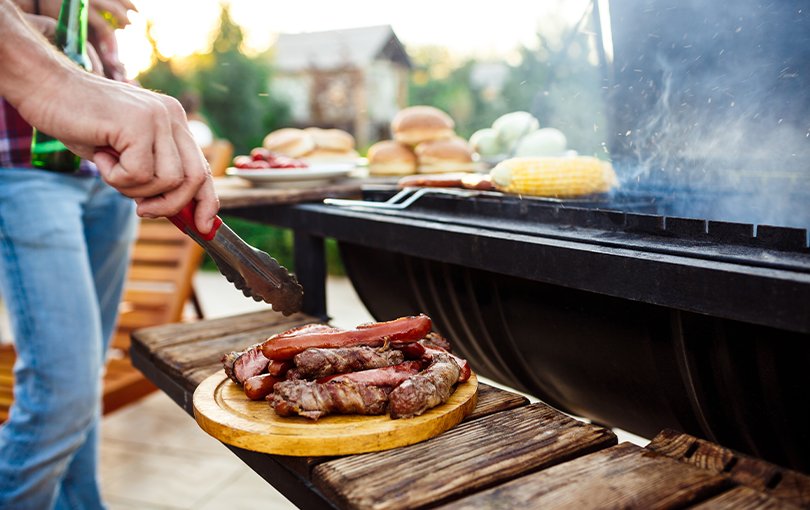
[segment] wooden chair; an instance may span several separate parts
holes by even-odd
[[[131,365],[129,357],[130,333],[134,330],[146,327],[178,322],[192,318],[202,318],[202,313],[193,288],[193,276],[200,264],[204,251],[190,238],[165,219],[149,220],[143,219],[141,223],[137,241],[134,247],[123,299],[119,307],[118,325],[112,342],[104,385],[103,407],[105,415],[156,390],[155,386]],[[0,422],[5,421],[13,398],[12,391],[13,384],[12,369],[16,356],[12,345],[0,346]],[[194,314],[184,313],[189,300],[193,304]]]

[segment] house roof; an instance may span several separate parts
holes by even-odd
[[[406,52],[390,25],[377,26],[319,32],[292,34],[280,34],[272,49],[275,55],[275,64],[281,71],[294,72],[315,68],[321,70],[330,70],[350,66],[363,68],[375,60],[389,60],[409,68],[411,64]]]

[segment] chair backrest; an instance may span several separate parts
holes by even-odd
[[[193,276],[199,266],[204,253],[203,249],[166,219],[147,220],[143,219],[140,224],[139,234],[133,249],[124,295],[120,304],[117,328],[112,342],[104,385],[104,414],[115,410],[156,390],[155,386],[131,365],[129,358],[130,333],[136,329],[183,321],[185,304],[190,300],[195,304],[197,318],[201,318],[201,312],[196,302],[193,286]],[[7,419],[9,408],[13,400],[13,379],[12,370],[16,355],[13,345],[2,345],[0,349],[0,423]]]
[[[147,220],[142,219],[137,241],[134,247],[124,295],[119,310],[119,320],[115,337],[112,343],[113,349],[128,350],[130,333],[134,330],[146,327],[182,321],[186,302],[195,298],[193,291],[193,276],[200,264],[205,251],[189,237],[166,219]]]

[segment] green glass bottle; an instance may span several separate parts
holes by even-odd
[[[92,65],[86,51],[87,31],[87,12],[85,0],[63,0],[55,35],[55,45],[71,60],[88,70],[92,70]],[[64,173],[73,173],[78,170],[81,159],[68,150],[60,141],[35,129],[32,142],[31,153],[31,162],[34,167]]]

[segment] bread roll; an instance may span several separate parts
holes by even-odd
[[[304,129],[313,139],[317,149],[325,149],[333,151],[350,151],[355,149],[356,145],[354,137],[348,132],[338,129],[323,129],[314,127]]]
[[[315,143],[311,135],[303,130],[292,128],[284,128],[275,131],[267,135],[263,142],[263,147],[272,152],[295,158],[301,157],[315,149]]]
[[[371,175],[407,175],[416,173],[417,163],[417,158],[413,151],[408,147],[402,144],[392,140],[385,140],[372,145],[369,149],[367,154],[369,173]]]
[[[474,151],[467,141],[458,137],[444,140],[433,140],[420,143],[415,149],[418,162],[418,173],[467,172],[475,171],[475,164],[472,157]]]
[[[315,150],[303,156],[311,163],[328,163],[332,162],[349,163],[356,163],[359,157],[359,153],[355,149],[343,150],[333,150],[316,148]]]
[[[455,136],[454,127],[454,122],[448,114],[437,108],[429,106],[413,106],[401,110],[394,118],[391,126],[394,139],[404,144],[414,146],[424,141],[450,138]]]

